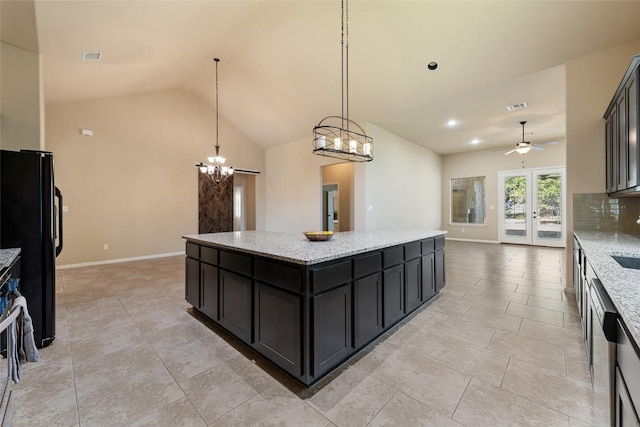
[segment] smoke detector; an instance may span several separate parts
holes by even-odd
[[[527,108],[527,106],[526,102],[521,102],[523,103],[512,104],[514,105],[509,105],[506,107],[509,112]]]
[[[94,51],[84,51],[82,55],[82,61],[97,61],[101,60],[102,52]]]

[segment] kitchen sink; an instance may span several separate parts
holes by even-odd
[[[635,257],[616,255],[611,255],[612,258],[620,265],[625,268],[634,269],[640,270],[640,257]]]

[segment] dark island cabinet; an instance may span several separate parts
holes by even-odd
[[[354,346],[358,348],[375,338],[383,331],[382,312],[382,273],[377,273],[354,281],[353,293],[354,295]]]
[[[313,376],[318,377],[334,367],[353,352],[351,332],[351,315],[352,311],[351,304],[351,292],[350,285],[345,285],[319,295],[312,298],[313,326]]]
[[[383,308],[384,320],[383,324],[385,328],[389,327],[404,317],[404,268],[403,264],[398,266],[388,269],[383,272]]]
[[[628,194],[634,194],[640,191],[639,171],[640,163],[640,152],[637,139],[639,131],[638,127],[639,123],[638,119],[639,111],[638,107],[639,97],[638,76],[640,64],[640,55],[636,55],[633,59],[615,93],[604,115],[605,123],[606,171],[606,190],[610,195],[621,196]]]
[[[203,241],[187,239],[187,251],[185,273],[185,297],[193,307],[304,385],[313,384],[434,296],[444,284],[444,237],[435,237],[314,264],[301,264],[216,246]]]
[[[212,265],[205,263],[201,263],[200,279],[201,287],[201,302],[200,311],[213,320],[218,320],[218,268]]]
[[[301,376],[303,372],[301,345],[301,308],[302,300],[301,296],[283,290],[260,282],[255,282],[255,314],[254,327],[255,335],[254,348],[266,356],[284,370],[297,377]]]
[[[616,427],[636,427],[640,426],[640,419],[637,412],[640,408],[640,352],[634,344],[622,322],[618,319],[617,330],[617,336],[618,340],[617,345],[616,369],[615,407],[614,418]]]

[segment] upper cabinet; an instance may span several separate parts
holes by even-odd
[[[609,195],[622,196],[640,195],[640,174],[638,170],[640,164],[637,140],[638,130],[638,75],[640,67],[640,55],[635,55],[604,115],[606,121],[605,128],[606,152],[606,188]]]

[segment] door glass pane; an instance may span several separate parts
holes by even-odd
[[[559,239],[561,236],[562,201],[561,186],[561,173],[537,174],[537,205],[538,209],[537,216],[537,237],[542,238]]]
[[[505,215],[504,228],[505,235],[510,236],[527,236],[526,221],[526,214],[527,210],[526,201],[526,176],[513,176],[511,177],[505,177],[504,186]]]

